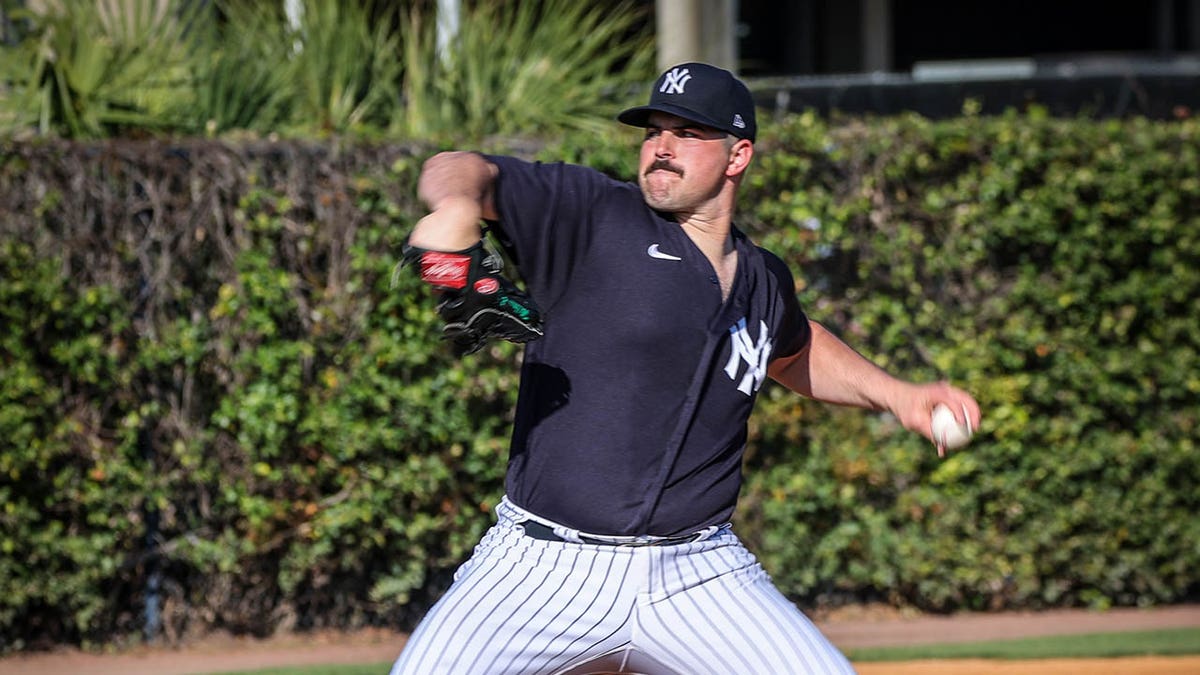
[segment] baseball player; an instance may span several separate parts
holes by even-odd
[[[409,236],[403,256],[436,291],[447,337],[465,355],[498,337],[526,343],[503,500],[496,509],[498,517],[446,592],[417,628],[392,669],[392,675],[610,673],[738,674],[852,673],[850,663],[775,586],[729,526],[739,491],[748,415],[767,376],[811,399],[893,413],[908,428],[930,437],[931,410],[942,402],[978,427],[980,409],[971,395],[946,383],[915,384],[891,377],[807,317],[798,304],[790,271],[778,257],[754,245],[732,222],[736,192],[754,154],[756,114],[748,89],[730,73],[702,63],[672,67],[656,80],[647,105],[623,111],[618,120],[645,129],[636,184],[615,181],[589,168],[459,152],[440,154],[425,162],[418,193],[430,210]],[[510,282],[481,242],[484,220],[521,272],[528,294]]]

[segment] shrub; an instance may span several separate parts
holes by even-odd
[[[219,627],[254,634],[289,628],[410,625],[440,592],[482,531],[500,494],[520,353],[510,344],[458,361],[438,341],[431,301],[410,274],[391,279],[399,240],[422,213],[413,196],[417,169],[430,148],[330,142],[6,143],[0,150],[0,546],[0,649],[134,639],[149,579],[161,579],[164,629],[170,639]],[[1194,597],[1199,565],[1196,322],[1200,293],[1197,122],[1053,120],[1034,113],[933,122],[914,117],[828,122],[806,114],[765,126],[741,206],[738,225],[793,265],[806,310],[868,356],[907,379],[949,378],[977,394],[985,421],[973,445],[944,461],[889,417],[806,402],[777,386],[765,385],[753,420],[739,528],[786,594],[806,605],[872,598],[936,610],[1158,604]],[[540,150],[630,177],[636,140],[621,128],[610,135],[574,134]]]

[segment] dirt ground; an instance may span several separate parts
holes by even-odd
[[[1200,671],[1200,657],[1141,657],[1137,658],[1093,659],[1051,659],[1031,661],[1005,661],[974,659],[914,661],[897,663],[877,663],[855,664],[860,675],[1197,675]]]
[[[183,646],[168,648],[142,648],[118,654],[95,654],[73,650],[0,658],[0,675],[194,675],[296,665],[391,662],[404,644],[403,634],[374,630],[350,634],[330,633],[290,635],[261,640],[217,636]],[[1192,627],[1200,627],[1200,604],[1148,610],[1119,609],[1102,612],[1064,610],[1036,613],[965,614],[945,616],[922,616],[878,608],[852,608],[813,617],[823,632],[842,649],[865,647],[981,641],[1036,636]],[[1194,657],[1145,657],[1122,659],[1051,659],[1035,661],[950,660],[855,664],[861,675],[1076,675],[1193,675],[1200,674],[1200,656]]]

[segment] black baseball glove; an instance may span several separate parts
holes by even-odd
[[[462,251],[451,252],[433,251],[412,246],[406,241],[402,248],[402,267],[416,263],[421,279],[440,293],[436,311],[446,323],[443,329],[443,337],[451,341],[455,351],[460,356],[477,352],[493,339],[502,339],[517,343],[530,342],[543,334],[541,313],[532,298],[501,274],[503,265],[499,256],[487,250],[482,241]]]

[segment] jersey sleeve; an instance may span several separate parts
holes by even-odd
[[[777,280],[776,288],[782,309],[780,322],[776,332],[778,342],[772,354],[772,359],[785,357],[793,355],[805,348],[811,338],[811,329],[806,315],[800,305],[796,295],[793,275],[785,263],[770,251],[762,250],[769,273]]]
[[[485,156],[500,169],[494,187],[494,204],[500,220],[491,224],[501,244],[512,259],[533,296],[544,308],[552,306],[568,282],[572,272],[582,262],[591,240],[595,202],[606,188],[617,183],[603,174],[590,168],[562,163],[529,162],[505,156]]]

